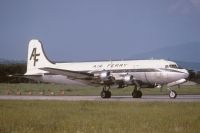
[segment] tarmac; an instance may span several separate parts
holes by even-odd
[[[27,96],[19,95],[21,96],[15,95],[1,95],[0,98],[0,100],[50,100],[67,101],[122,101],[139,102],[200,102],[200,95],[179,95],[175,98],[177,99],[170,99],[168,95],[145,95],[141,98],[133,98],[130,96],[112,96],[111,98],[107,99],[103,99],[99,96]]]

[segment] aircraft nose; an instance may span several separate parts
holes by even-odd
[[[185,69],[183,70],[184,74],[184,78],[187,79],[189,77],[189,73],[188,70]]]

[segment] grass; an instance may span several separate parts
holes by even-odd
[[[0,100],[0,132],[3,133],[41,133],[45,132],[52,133],[148,133],[167,133],[171,132],[176,133],[198,133],[200,130],[200,102],[192,103],[167,103],[157,102],[153,103],[133,102],[108,102],[96,101],[92,102],[86,101],[77,102],[55,101],[24,101]]]
[[[100,93],[102,89],[101,87],[83,86],[73,85],[66,85],[46,84],[0,84],[0,95],[5,95],[8,91],[9,90],[11,95],[16,95],[17,91],[20,91],[22,95],[28,95],[28,94],[31,90],[33,96],[34,95],[39,95],[39,92],[43,91],[45,96],[50,94],[48,93],[52,91],[56,94],[54,95],[59,95],[61,94],[61,90],[62,90],[66,93],[64,95],[88,95],[96,95],[96,96],[100,95]],[[179,94],[200,94],[200,85],[193,85],[191,86],[181,86],[181,88],[175,87],[174,88],[177,92]],[[168,94],[168,90],[164,87],[161,92],[159,88],[153,88],[142,89],[144,95],[148,95],[157,94],[165,95]],[[113,95],[131,95],[132,90],[133,92],[133,88],[131,85],[130,87],[122,88],[124,89],[111,88],[112,94]]]

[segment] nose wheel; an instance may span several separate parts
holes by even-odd
[[[170,90],[169,95],[169,96],[171,99],[175,99],[177,95],[176,91],[174,90]]]
[[[176,91],[171,89],[172,88],[168,88],[169,92],[169,96],[171,99],[175,99],[177,96],[177,95]]]

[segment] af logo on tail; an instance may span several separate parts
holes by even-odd
[[[32,53],[30,57],[30,61],[31,60],[33,59],[34,61],[34,65],[35,67],[37,60],[38,62],[37,56],[40,56],[40,54],[35,52],[38,50],[35,48],[33,48]]]

